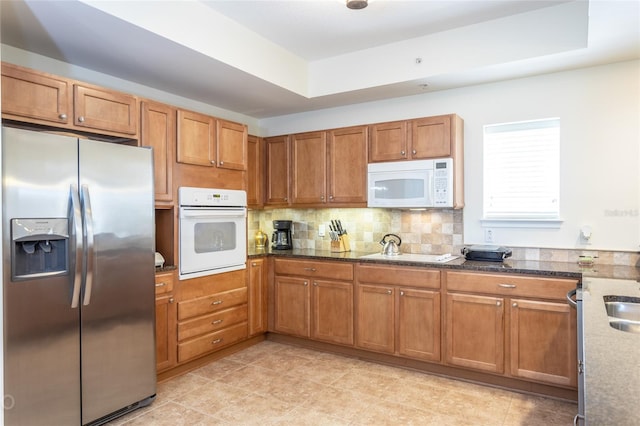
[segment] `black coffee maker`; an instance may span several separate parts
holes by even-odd
[[[272,249],[283,250],[293,249],[292,242],[292,233],[291,235],[292,221],[290,220],[273,220],[273,226],[274,230],[271,241],[272,241]]]

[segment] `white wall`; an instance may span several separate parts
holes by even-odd
[[[638,251],[640,240],[640,60],[614,64],[501,82],[448,90],[401,98],[260,120],[260,126],[270,135],[275,135],[385,121],[451,113],[459,114],[465,121],[465,187],[464,236],[465,244],[484,244],[484,233],[480,222],[482,215],[482,127],[487,124],[560,116],[561,122],[561,215],[564,221],[559,229],[524,229],[494,228],[494,243],[517,247],[574,248]],[[578,236],[582,225],[592,226],[593,234],[590,244],[585,246]]]

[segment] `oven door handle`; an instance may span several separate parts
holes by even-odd
[[[235,218],[242,218],[246,217],[246,209],[230,209],[219,209],[215,210],[209,209],[203,210],[181,209],[180,217],[187,219],[191,218],[208,219]]]

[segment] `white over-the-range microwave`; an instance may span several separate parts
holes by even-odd
[[[448,158],[436,159],[374,163],[368,164],[368,207],[396,208],[453,208],[453,158]]]

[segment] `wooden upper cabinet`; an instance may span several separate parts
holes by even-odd
[[[130,138],[136,138],[138,134],[138,101],[135,96],[91,85],[2,62],[2,114],[4,118],[26,122],[108,135],[123,136]]]
[[[367,163],[368,141],[368,130],[367,125],[328,131],[328,175],[327,190],[329,203],[366,204],[367,200]]]
[[[249,207],[261,207],[263,204],[263,188],[264,154],[264,147],[263,140],[255,136],[249,135],[247,139],[247,202]]]
[[[445,114],[444,116],[430,117],[412,120],[410,136],[411,156],[412,159],[421,159],[443,157],[448,157],[452,155],[451,142],[451,116]]]
[[[291,159],[292,181],[291,202],[294,204],[313,204],[324,203],[326,198],[326,192],[327,170],[326,165],[327,157],[326,132],[312,132],[310,133],[296,134],[291,137]]]
[[[205,166],[213,166],[215,161],[214,157],[215,149],[216,124],[214,118],[209,116],[190,111],[178,110],[177,117],[177,162],[182,163]]]
[[[370,126],[369,155],[369,162],[373,162],[394,161],[407,159],[408,141],[408,121],[391,122],[374,124]]]
[[[289,157],[290,153],[288,136],[277,136],[264,139],[266,154],[266,186],[265,203],[269,205],[289,205]]]
[[[246,170],[247,166],[247,137],[248,133],[246,125],[219,119],[216,122],[216,136],[217,146],[216,155],[217,167],[222,168],[236,170]]]
[[[463,127],[462,119],[454,114],[420,118],[411,120],[374,124],[370,126],[369,155],[369,162],[376,162],[410,160],[450,157],[462,161]]]
[[[154,166],[154,175],[155,197],[156,201],[172,201],[172,168],[175,155],[176,121],[176,109],[170,106],[150,101],[145,101],[141,103],[141,133],[140,138],[141,146],[148,146],[153,148]]]
[[[138,129],[138,102],[136,97],[126,94],[92,86],[75,84],[74,89],[74,125],[80,127],[135,136]]]
[[[2,116],[6,118],[48,125],[56,124],[61,125],[69,124],[73,114],[72,97],[71,98],[72,84],[69,80],[2,62],[2,99]]]

